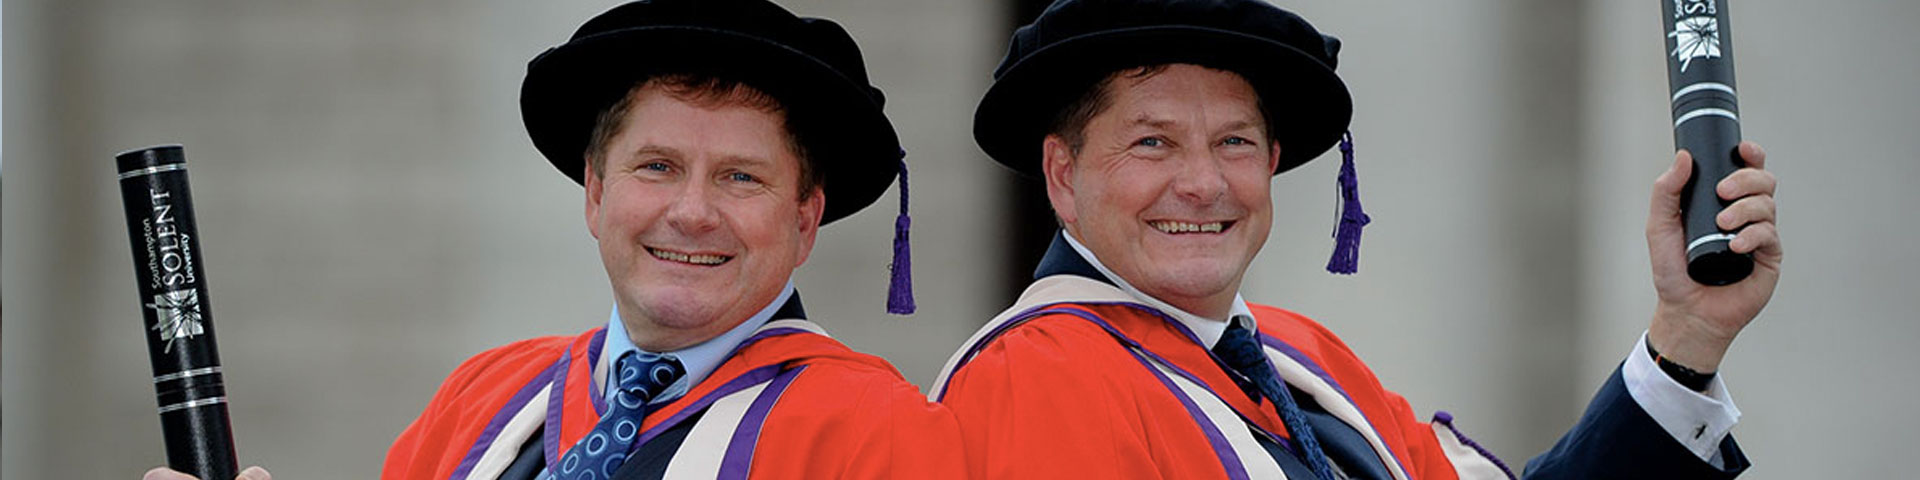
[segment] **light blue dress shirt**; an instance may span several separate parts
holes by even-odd
[[[617,305],[612,309],[600,358],[593,377],[602,393],[603,402],[612,398],[617,384],[605,381],[605,373],[612,362],[628,351],[641,351],[678,359],[687,373],[648,403],[664,404],[683,396],[714,372],[735,348],[750,337],[754,331],[772,320],[772,315],[796,293],[790,279],[779,295],[769,304],[740,324],[713,339],[678,350],[667,352],[647,352],[638,348],[631,339],[621,319]]]

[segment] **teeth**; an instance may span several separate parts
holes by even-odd
[[[688,254],[652,248],[648,248],[649,253],[658,258],[677,262],[704,265],[717,265],[725,262],[731,258],[726,256],[699,254]]]
[[[1151,226],[1165,233],[1185,233],[1196,232],[1217,233],[1224,229],[1224,222],[1214,222],[1198,224],[1194,223],[1174,221],[1158,221],[1151,222]]]

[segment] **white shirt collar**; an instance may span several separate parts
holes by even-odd
[[[1211,348],[1224,333],[1229,320],[1236,322],[1251,331],[1257,331],[1257,323],[1243,297],[1237,292],[1230,306],[1228,319],[1210,319],[1187,312],[1158,299],[1145,294],[1111,271],[1088,249],[1069,232],[1063,231],[1063,235],[1069,245],[1084,259],[1120,289],[1150,307],[1157,309],[1179,321],[1195,334],[1204,346]]]
[[[716,337],[682,349],[669,352],[648,352],[678,359],[687,373],[653,399],[652,403],[664,403],[684,395],[713,373],[734,349],[762,326],[771,321],[773,314],[796,293],[790,279],[779,295],[769,304],[740,324]],[[605,381],[605,375],[613,361],[628,351],[646,351],[637,348],[628,335],[616,304],[610,317],[601,357],[593,376],[603,394],[603,399],[612,399],[614,384]]]

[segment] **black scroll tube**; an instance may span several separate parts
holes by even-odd
[[[1688,275],[1703,285],[1728,285],[1748,277],[1754,267],[1751,255],[1732,252],[1729,245],[1734,235],[1717,227],[1714,217],[1729,204],[1718,198],[1715,187],[1720,181],[1744,165],[1737,152],[1740,135],[1729,17],[1725,0],[1660,0],[1663,7],[1675,145],[1692,153],[1694,170],[1681,199],[1687,246]]]
[[[211,314],[203,261],[182,146],[166,145],[126,152],[115,156],[135,266],[140,303],[146,326],[146,336],[169,467],[208,480],[234,479],[238,471]]]

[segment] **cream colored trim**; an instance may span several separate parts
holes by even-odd
[[[764,389],[771,385],[769,380],[729,395],[714,402],[693,427],[670,461],[662,480],[691,479],[712,479],[716,477],[732,438],[747,410]]]
[[[1310,395],[1332,415],[1360,433],[1374,449],[1378,457],[1396,480],[1410,480],[1410,477],[1378,434],[1354,404],[1330,384],[1287,355],[1271,347],[1264,347],[1265,351],[1280,375],[1285,382],[1300,389]]]
[[[1062,302],[1138,302],[1130,296],[1111,285],[1083,277],[1071,275],[1054,275],[1034,281],[1014,304],[997,315],[979,329],[953,353],[929,389],[929,398],[937,401],[943,393],[950,376],[957,367],[963,356],[977,344],[985,340],[987,335],[1013,319],[1017,315],[1033,307]]]
[[[1510,478],[1504,470],[1474,449],[1463,444],[1451,428],[1438,422],[1433,422],[1431,427],[1442,448],[1442,452],[1450,461],[1461,480],[1506,480]]]
[[[545,420],[551,387],[550,382],[541,387],[536,395],[532,398],[508,421],[470,471],[466,478],[471,480],[488,479],[497,479],[518,455],[520,446],[536,432],[540,430]]]
[[[831,337],[823,328],[816,324],[807,320],[801,319],[777,319],[769,322],[763,325],[754,332],[755,334],[777,328],[791,328],[803,330],[819,335]]]
[[[1247,423],[1222,399],[1214,392],[1183,377],[1161,362],[1149,359],[1155,368],[1165,375],[1193,401],[1224,436],[1239,458],[1250,479],[1286,479],[1285,474],[1278,464],[1253,435]]]

